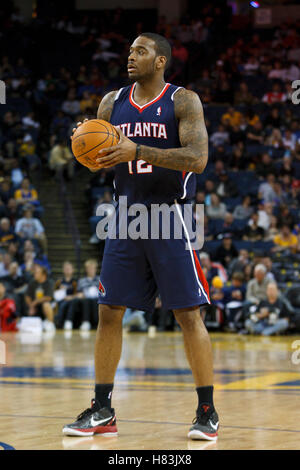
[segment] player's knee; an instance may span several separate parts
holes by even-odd
[[[196,327],[200,327],[204,324],[203,323],[200,316],[199,308],[197,308],[193,310],[179,309],[181,310],[174,310],[174,314],[177,321],[181,328],[185,330],[194,331]]]
[[[122,322],[122,321],[125,310],[125,307],[100,304],[99,307],[99,326],[102,327],[116,327],[123,323]]]

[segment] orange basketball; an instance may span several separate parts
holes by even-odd
[[[99,150],[118,144],[119,138],[115,127],[105,120],[93,119],[85,122],[77,128],[73,135],[72,142],[72,150],[75,157],[81,164],[89,168],[95,169],[97,166],[96,160],[99,156],[98,155]]]

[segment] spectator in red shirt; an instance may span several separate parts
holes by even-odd
[[[0,282],[0,331],[2,332],[13,331],[17,331],[16,324],[16,305],[14,300],[6,297],[6,289],[4,284]]]
[[[270,105],[274,103],[285,102],[287,98],[286,94],[281,91],[281,87],[278,83],[274,83],[272,87],[272,91],[267,92],[263,97],[262,100],[265,103]]]

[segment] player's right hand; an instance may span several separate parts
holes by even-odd
[[[76,131],[79,126],[80,128],[80,124],[81,125],[85,122],[88,121],[88,118],[85,118],[83,121],[83,122],[77,122],[76,127],[75,126],[72,130],[72,136],[70,136],[71,141],[72,140],[74,132]]]

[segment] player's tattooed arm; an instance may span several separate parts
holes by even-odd
[[[101,119],[105,120],[109,122],[110,120],[111,114],[113,109],[115,97],[117,93],[117,91],[112,91],[105,95],[101,101],[98,108],[97,115],[97,119]]]
[[[208,137],[203,114],[203,110],[201,102],[197,94],[189,90],[179,89],[174,96],[175,114],[178,120],[179,132],[181,147],[177,148],[161,149],[140,144],[139,148],[118,129],[120,140],[118,145],[104,150],[100,150],[98,162],[101,167],[110,167],[122,162],[130,161],[135,159],[140,159],[157,166],[182,171],[191,171],[197,173],[202,173],[206,167],[208,156]]]
[[[139,157],[149,163],[154,165],[182,171],[190,171],[198,173],[202,173],[206,166],[208,158],[208,137],[203,114],[203,110],[201,102],[197,94],[191,91],[184,89],[180,89],[175,93],[174,98],[175,114],[178,120],[180,141],[182,148],[161,149],[144,146],[142,144]]]

